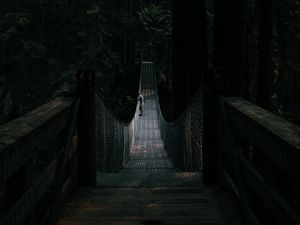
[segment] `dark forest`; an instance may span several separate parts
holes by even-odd
[[[130,225],[205,225],[209,224],[238,225],[300,225],[300,5],[299,0],[46,0],[0,0],[0,225]]]
[[[160,91],[164,100],[163,108],[172,121],[174,117],[173,113],[172,60],[172,12],[172,5],[167,1],[126,1],[122,0],[78,1],[34,0],[36,1],[2,1],[1,6],[0,41],[1,45],[0,84],[0,122],[4,123],[25,113],[58,96],[71,96],[74,88],[74,70],[81,68],[95,69],[99,78],[98,88],[117,115],[124,119],[129,118],[136,98],[139,72],[138,65],[141,52],[151,49],[157,54],[160,74]],[[209,64],[223,69],[226,78],[236,80],[234,87],[228,87],[229,95],[238,95],[257,103],[281,116],[299,124],[300,95],[299,54],[300,50],[299,41],[299,2],[295,0],[287,1],[272,0],[272,2],[255,0],[242,1],[238,4],[232,3],[220,6],[212,0],[208,0],[206,10],[207,19]],[[222,54],[227,57],[226,68],[219,62],[214,62],[214,43],[220,46],[215,54]],[[195,28],[192,21],[181,25],[188,29],[194,29],[190,33],[195,36]],[[226,7],[226,11],[216,19],[214,15],[218,7]],[[221,35],[214,33],[213,24],[222,26]],[[180,37],[186,39],[182,45],[195,42],[194,38]],[[184,59],[179,59],[183,69],[194,70],[184,63]]]

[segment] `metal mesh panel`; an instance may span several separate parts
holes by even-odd
[[[101,172],[115,172],[120,170],[125,164],[129,158],[129,154],[130,146],[132,146],[135,134],[134,127],[134,119],[130,124],[120,122],[107,108],[104,104],[103,100],[97,93],[95,102],[96,106],[96,156],[97,170]]]
[[[161,112],[157,93],[156,92],[157,98],[156,105],[157,103],[159,125],[165,149],[176,167],[186,171],[198,171],[202,170],[203,164],[202,138],[203,132],[203,115],[202,106],[203,100],[202,87],[196,93],[192,102],[175,122],[170,123],[166,122]]]

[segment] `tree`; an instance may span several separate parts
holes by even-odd
[[[151,4],[145,6],[142,10],[138,12],[139,20],[143,30],[142,34],[140,38],[140,43],[142,48],[148,48],[146,47],[154,48],[156,51],[160,46],[168,41],[171,34],[171,14],[170,10],[164,8],[160,5]]]
[[[246,19],[247,13],[246,9],[247,5],[247,0],[230,0],[226,2],[219,0],[215,0],[215,28],[214,35],[215,39],[214,58],[214,66],[221,71],[225,87],[225,94],[231,96],[245,96],[245,81],[244,77],[245,69],[246,37]]]
[[[267,0],[261,1],[260,10],[260,21],[259,30],[260,34],[259,41],[258,76],[257,89],[257,94],[256,103],[260,106],[266,109],[270,110],[271,106],[272,84],[273,81],[272,76],[272,19],[273,17],[272,12],[273,4],[273,0]]]
[[[173,78],[176,116],[180,115],[186,107],[189,102],[191,102],[193,96],[201,84],[198,80],[201,80],[201,76],[207,69],[208,65],[206,27],[205,1],[195,1],[183,3],[184,2],[173,0],[173,34],[172,39],[173,49],[172,57],[173,55]]]

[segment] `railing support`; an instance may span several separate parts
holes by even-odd
[[[219,160],[218,141],[218,118],[217,105],[218,93],[215,79],[213,70],[209,70],[204,73],[203,110],[203,180],[205,184],[214,184],[218,183]]]
[[[78,180],[80,185],[95,186],[96,184],[96,152],[95,119],[95,71],[89,71],[77,70],[77,77],[78,87],[82,88],[80,92],[80,100],[78,120]]]

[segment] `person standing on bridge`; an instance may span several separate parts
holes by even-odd
[[[139,92],[138,98],[139,110],[140,114],[139,112],[139,116],[142,116],[143,115],[144,107],[144,103],[145,103],[143,94],[141,93],[143,92]]]

